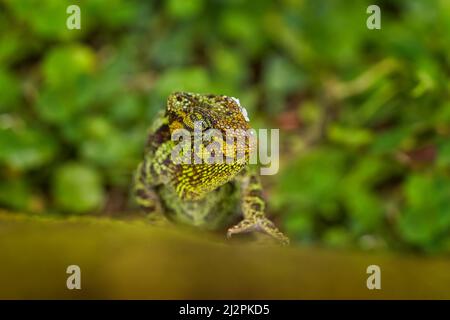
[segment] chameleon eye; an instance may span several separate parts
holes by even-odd
[[[202,130],[202,131],[207,129],[210,128],[210,124],[207,118],[206,118],[201,114],[197,112],[193,113],[184,118],[184,122],[189,128],[193,129],[196,123],[198,126],[200,123]]]
[[[202,125],[203,130],[205,130],[211,128],[212,128],[212,126],[208,118],[203,118],[202,121],[203,122]]]

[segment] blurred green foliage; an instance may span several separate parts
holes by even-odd
[[[417,250],[425,252],[450,252],[450,83],[450,1],[440,0],[376,1],[381,8],[382,30],[367,30],[366,25],[368,1],[329,1],[285,0],[281,1],[205,0],[186,1],[88,0],[75,2],[56,0],[0,0],[0,207],[30,212],[103,213],[126,210],[131,175],[142,154],[147,128],[170,92],[179,90],[225,94],[238,97],[248,110],[254,127],[281,128],[280,174],[264,178],[270,210],[295,241],[341,248]],[[67,30],[66,9],[72,3],[81,7],[81,30]]]

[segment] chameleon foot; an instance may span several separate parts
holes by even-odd
[[[229,238],[235,234],[246,233],[256,231],[262,232],[272,237],[280,242],[284,245],[289,245],[289,240],[283,233],[279,231],[273,223],[269,220],[265,218],[256,218],[254,219],[245,219],[240,222],[236,225],[228,229],[227,236]]]

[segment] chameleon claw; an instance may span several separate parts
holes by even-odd
[[[244,219],[236,225],[228,229],[227,234],[227,238],[231,238],[234,234],[246,233],[254,231],[258,226],[257,222],[249,219]]]
[[[289,245],[290,241],[288,237],[287,237],[280,231],[278,229],[274,224],[273,222],[266,218],[262,218],[258,220],[258,223],[262,231],[263,232],[272,237],[278,241],[283,245]]]
[[[256,231],[264,233],[270,236],[278,241],[283,245],[289,245],[290,241],[284,234],[279,231],[271,221],[265,218],[261,218],[259,219],[255,219],[253,220],[249,219],[245,219],[236,225],[228,229],[227,234],[227,238],[229,239],[235,234],[246,233]]]

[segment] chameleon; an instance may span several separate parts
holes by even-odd
[[[263,190],[258,174],[249,165],[249,143],[238,145],[236,141],[223,138],[230,129],[245,131],[251,129],[246,109],[241,106],[238,99],[222,95],[175,92],[168,96],[165,110],[161,111],[150,128],[143,159],[139,164],[134,174],[133,189],[134,199],[146,214],[161,214],[171,221],[200,228],[206,230],[227,230],[227,238],[240,233],[260,232],[265,233],[280,243],[286,245],[290,241],[265,215],[266,202],[263,197]],[[213,128],[224,135],[213,137],[212,141],[219,143],[218,148],[225,156],[236,155],[238,150],[243,150],[244,157],[235,157],[230,161],[191,163],[174,161],[173,152],[177,145],[172,136],[178,129],[186,130],[191,136],[195,135],[196,124],[200,124],[201,133]],[[201,143],[200,148],[188,145],[194,156],[202,155],[205,146]]]

